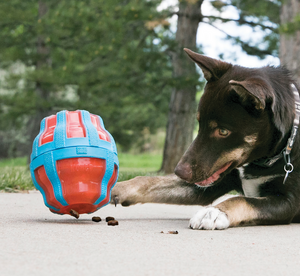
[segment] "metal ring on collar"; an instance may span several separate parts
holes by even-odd
[[[285,172],[290,173],[292,172],[294,168],[292,164],[290,163],[286,163],[288,164],[284,165],[284,168]],[[286,168],[289,167],[290,167],[290,169]]]

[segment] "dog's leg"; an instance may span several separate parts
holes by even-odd
[[[116,183],[116,184],[112,190],[112,200],[125,206],[132,205],[138,203],[157,203],[180,204],[199,204],[199,198],[203,192],[200,188],[193,184],[186,183],[175,175],[170,175],[166,176],[158,176],[152,177],[142,176],[136,177],[130,180]]]
[[[237,197],[229,199],[213,207],[203,207],[190,221],[190,227],[193,229],[224,229],[230,227],[245,225],[256,225],[279,224],[283,224],[290,223],[297,212],[297,204],[292,203],[292,198],[288,198],[285,196],[270,196],[258,198]]]
[[[117,183],[112,190],[112,200],[125,206],[127,206],[138,203],[165,203],[169,204],[202,205],[207,205],[211,203],[216,199],[228,192],[234,189],[233,185],[234,181],[229,181],[225,184],[207,188],[201,188],[194,184],[188,183],[173,175],[166,176],[160,176],[152,177],[142,176],[126,181]]]
[[[191,218],[190,223],[190,228],[195,229],[204,229],[208,230],[221,229],[225,229],[229,227],[236,226],[243,224],[249,224],[254,222],[258,217],[258,212],[247,201],[246,197],[235,197],[220,203],[215,206],[203,207]]]

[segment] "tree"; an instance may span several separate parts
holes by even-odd
[[[300,84],[300,58],[299,54],[300,50],[300,5],[299,1],[293,0],[287,0],[283,2],[280,16],[281,22],[280,48],[280,60],[282,65],[283,65],[293,73],[294,77],[298,84]]]
[[[182,48],[187,47],[192,49],[196,49],[196,39],[198,24],[209,24],[226,34],[227,38],[239,46],[250,55],[255,55],[263,59],[267,55],[278,55],[278,30],[280,2],[266,0],[262,1],[257,1],[253,6],[253,1],[249,0],[213,1],[211,3],[215,10],[219,11],[219,15],[202,15],[201,8],[203,0],[180,0],[179,5],[176,38],[177,46],[177,50],[174,54],[173,61],[173,76],[181,82],[182,86],[175,87],[172,93],[170,104],[169,111],[163,161],[161,170],[167,173],[172,173],[181,156],[192,141],[192,135],[194,127],[194,115],[196,110],[195,99],[196,84],[195,77],[196,74],[194,65],[184,56]],[[237,26],[247,25],[257,29],[263,34],[262,40],[255,44],[251,39],[244,41],[239,37],[230,35],[216,26],[217,21],[225,24],[228,22],[235,22]],[[229,6],[235,7],[237,14],[240,18],[224,18],[221,12]],[[186,79],[189,79],[187,84]]]
[[[18,148],[27,153],[31,150],[29,140],[36,135],[38,123],[43,116],[64,109],[86,109],[103,117],[106,126],[118,143],[126,149],[139,138],[141,131],[146,127],[153,131],[167,123],[167,133],[162,171],[171,172],[192,139],[194,121],[196,89],[201,86],[194,64],[185,56],[182,47],[188,47],[197,51],[196,36],[198,24],[209,24],[217,28],[216,22],[234,22],[238,25],[247,25],[260,30],[264,35],[261,43],[255,43],[227,34],[227,38],[239,45],[248,53],[262,57],[269,54],[277,54],[279,7],[281,3],[273,0],[256,1],[254,6],[252,0],[210,1],[211,5],[220,13],[205,16],[201,14],[202,0],[180,0],[178,15],[178,26],[175,41],[166,20],[173,12],[169,10],[158,12],[157,7],[161,0],[109,0],[88,0],[84,1],[70,0],[42,0],[38,1],[0,0],[0,68],[13,71],[5,81],[5,90],[0,93],[0,140],[4,130],[7,139],[11,142],[15,132],[20,132],[16,141],[22,141]],[[239,18],[224,18],[221,12],[229,6],[235,7]],[[166,118],[172,87],[172,94],[169,109],[168,124]],[[13,70],[16,64],[20,64],[18,70]]]
[[[153,131],[164,125],[170,93],[171,69],[168,56],[163,50],[169,46],[171,38],[163,35],[168,29],[168,23],[161,14],[157,12],[157,6],[161,1],[133,0],[118,1],[94,0],[81,1],[73,0],[57,0],[29,1],[14,0],[10,1],[0,0],[0,68],[7,70],[18,63],[23,70],[11,73],[5,82],[5,91],[0,96],[0,123],[6,134],[12,129],[21,129],[23,135],[28,137],[21,147],[25,153],[29,154],[31,141],[37,134],[40,120],[45,116],[63,109],[86,109],[102,117],[106,126],[115,138],[125,149],[138,139],[142,130],[146,127]],[[27,127],[22,129],[25,122]]]
[[[173,77],[176,81],[176,84],[172,91],[169,109],[168,122],[167,126],[162,165],[161,170],[167,173],[172,173],[180,158],[191,142],[193,137],[194,121],[194,115],[196,106],[195,97],[197,88],[196,87],[198,76],[194,65],[186,56],[183,51],[184,46],[196,50],[196,37],[200,18],[201,18],[200,8],[203,0],[197,1],[189,0],[189,1],[180,1],[178,15],[176,37],[177,46],[172,56],[173,72]]]
[[[38,133],[41,120],[45,117],[51,115],[51,109],[49,105],[44,104],[50,100],[50,91],[48,85],[43,80],[41,76],[44,70],[46,70],[51,67],[52,59],[51,61],[50,50],[46,43],[46,33],[37,31],[36,55],[36,59],[34,64],[36,72],[38,76],[35,80],[35,84],[34,91],[37,98],[35,102],[35,113],[31,117],[27,124],[27,128],[29,135],[29,141],[33,141],[35,137]],[[45,1],[38,1],[38,22],[42,21],[46,15],[48,11],[48,6]]]

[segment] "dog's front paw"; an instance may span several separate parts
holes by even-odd
[[[130,180],[116,183],[111,192],[111,203],[114,203],[115,205],[120,204],[123,206],[129,206],[138,203],[144,203],[144,199],[147,192],[149,181],[150,178],[146,176],[142,177],[136,177]]]
[[[131,185],[130,181],[125,181],[123,182],[117,182],[113,188],[111,192],[111,203],[115,204],[115,207],[117,204],[121,204],[123,206],[129,206],[138,202],[136,202],[135,194],[138,195],[136,187],[133,185]]]
[[[219,208],[211,207],[203,207],[190,219],[189,226],[190,228],[195,229],[203,229],[208,230],[221,229],[225,229],[229,227],[230,223],[226,214],[218,209]]]

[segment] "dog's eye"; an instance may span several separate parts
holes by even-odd
[[[213,132],[211,136],[211,137],[220,138],[224,138],[228,137],[231,133],[231,131],[225,128],[220,127],[216,127]]]
[[[219,128],[218,131],[219,136],[225,137],[229,135],[230,133],[230,131],[226,129],[222,128]]]

